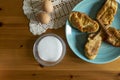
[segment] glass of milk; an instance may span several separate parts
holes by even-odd
[[[45,34],[39,37],[36,41],[33,47],[33,53],[35,58],[38,62],[39,63],[44,66],[51,66],[55,65],[61,61],[65,55],[66,51],[66,46],[63,40],[62,39],[62,38],[55,34],[51,33],[47,34]]]

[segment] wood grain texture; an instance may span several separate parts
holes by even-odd
[[[0,23],[1,21],[3,25],[0,26],[0,80],[120,80],[120,59],[117,60],[113,62],[107,64],[99,65],[88,63],[82,60],[75,56],[69,47],[66,40],[65,35],[65,27],[55,30],[47,30],[46,34],[47,33],[54,33],[58,35],[63,38],[66,44],[67,48],[66,54],[64,58],[58,65],[51,67],[43,67],[39,65],[36,61],[33,56],[32,48],[35,41],[39,36],[35,36],[30,33],[28,23],[30,22],[29,21],[23,13],[22,8],[22,6],[23,0],[0,0]]]

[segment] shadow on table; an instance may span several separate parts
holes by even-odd
[[[32,62],[30,63],[34,62],[33,63],[37,62],[34,57],[33,52],[33,46],[38,37],[39,36],[34,36],[32,37],[26,41],[26,45],[27,49],[26,48],[27,52],[26,50],[27,53],[26,54],[27,58]]]

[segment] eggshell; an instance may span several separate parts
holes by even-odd
[[[48,13],[44,12],[41,12],[37,14],[37,19],[43,24],[48,24],[50,20],[50,17]]]
[[[54,12],[53,11],[53,6],[51,1],[49,0],[44,0],[43,5],[43,10],[47,12],[48,13]]]

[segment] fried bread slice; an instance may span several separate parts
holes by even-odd
[[[117,28],[110,27],[106,30],[111,34],[111,36],[107,36],[106,41],[112,45],[118,47],[120,47],[120,30],[115,29]]]
[[[76,28],[82,32],[89,32],[89,33],[98,31],[99,27],[98,23],[90,18],[89,16],[84,13],[79,12],[75,11],[74,11],[70,13],[69,17],[69,21],[72,26]]]
[[[102,28],[103,29],[101,33],[103,35],[101,35],[103,39],[104,37],[104,41],[105,40],[112,45],[118,47],[120,47],[120,30],[116,29],[117,28],[111,27],[112,26],[107,27],[100,21],[102,20],[98,20],[98,21],[100,24]]]
[[[102,38],[100,34],[101,33],[100,31],[97,35],[93,34],[90,34],[88,38],[88,41],[85,45],[85,50],[84,48],[85,52],[85,56],[89,59],[92,60],[96,58],[97,55],[102,42]],[[94,37],[94,35],[95,35],[95,36]]]
[[[114,19],[114,17],[117,11],[118,6],[118,2],[117,4],[116,0],[106,0],[106,1],[100,10],[97,15],[97,19],[100,19],[105,26],[107,25],[111,25],[111,24]]]

